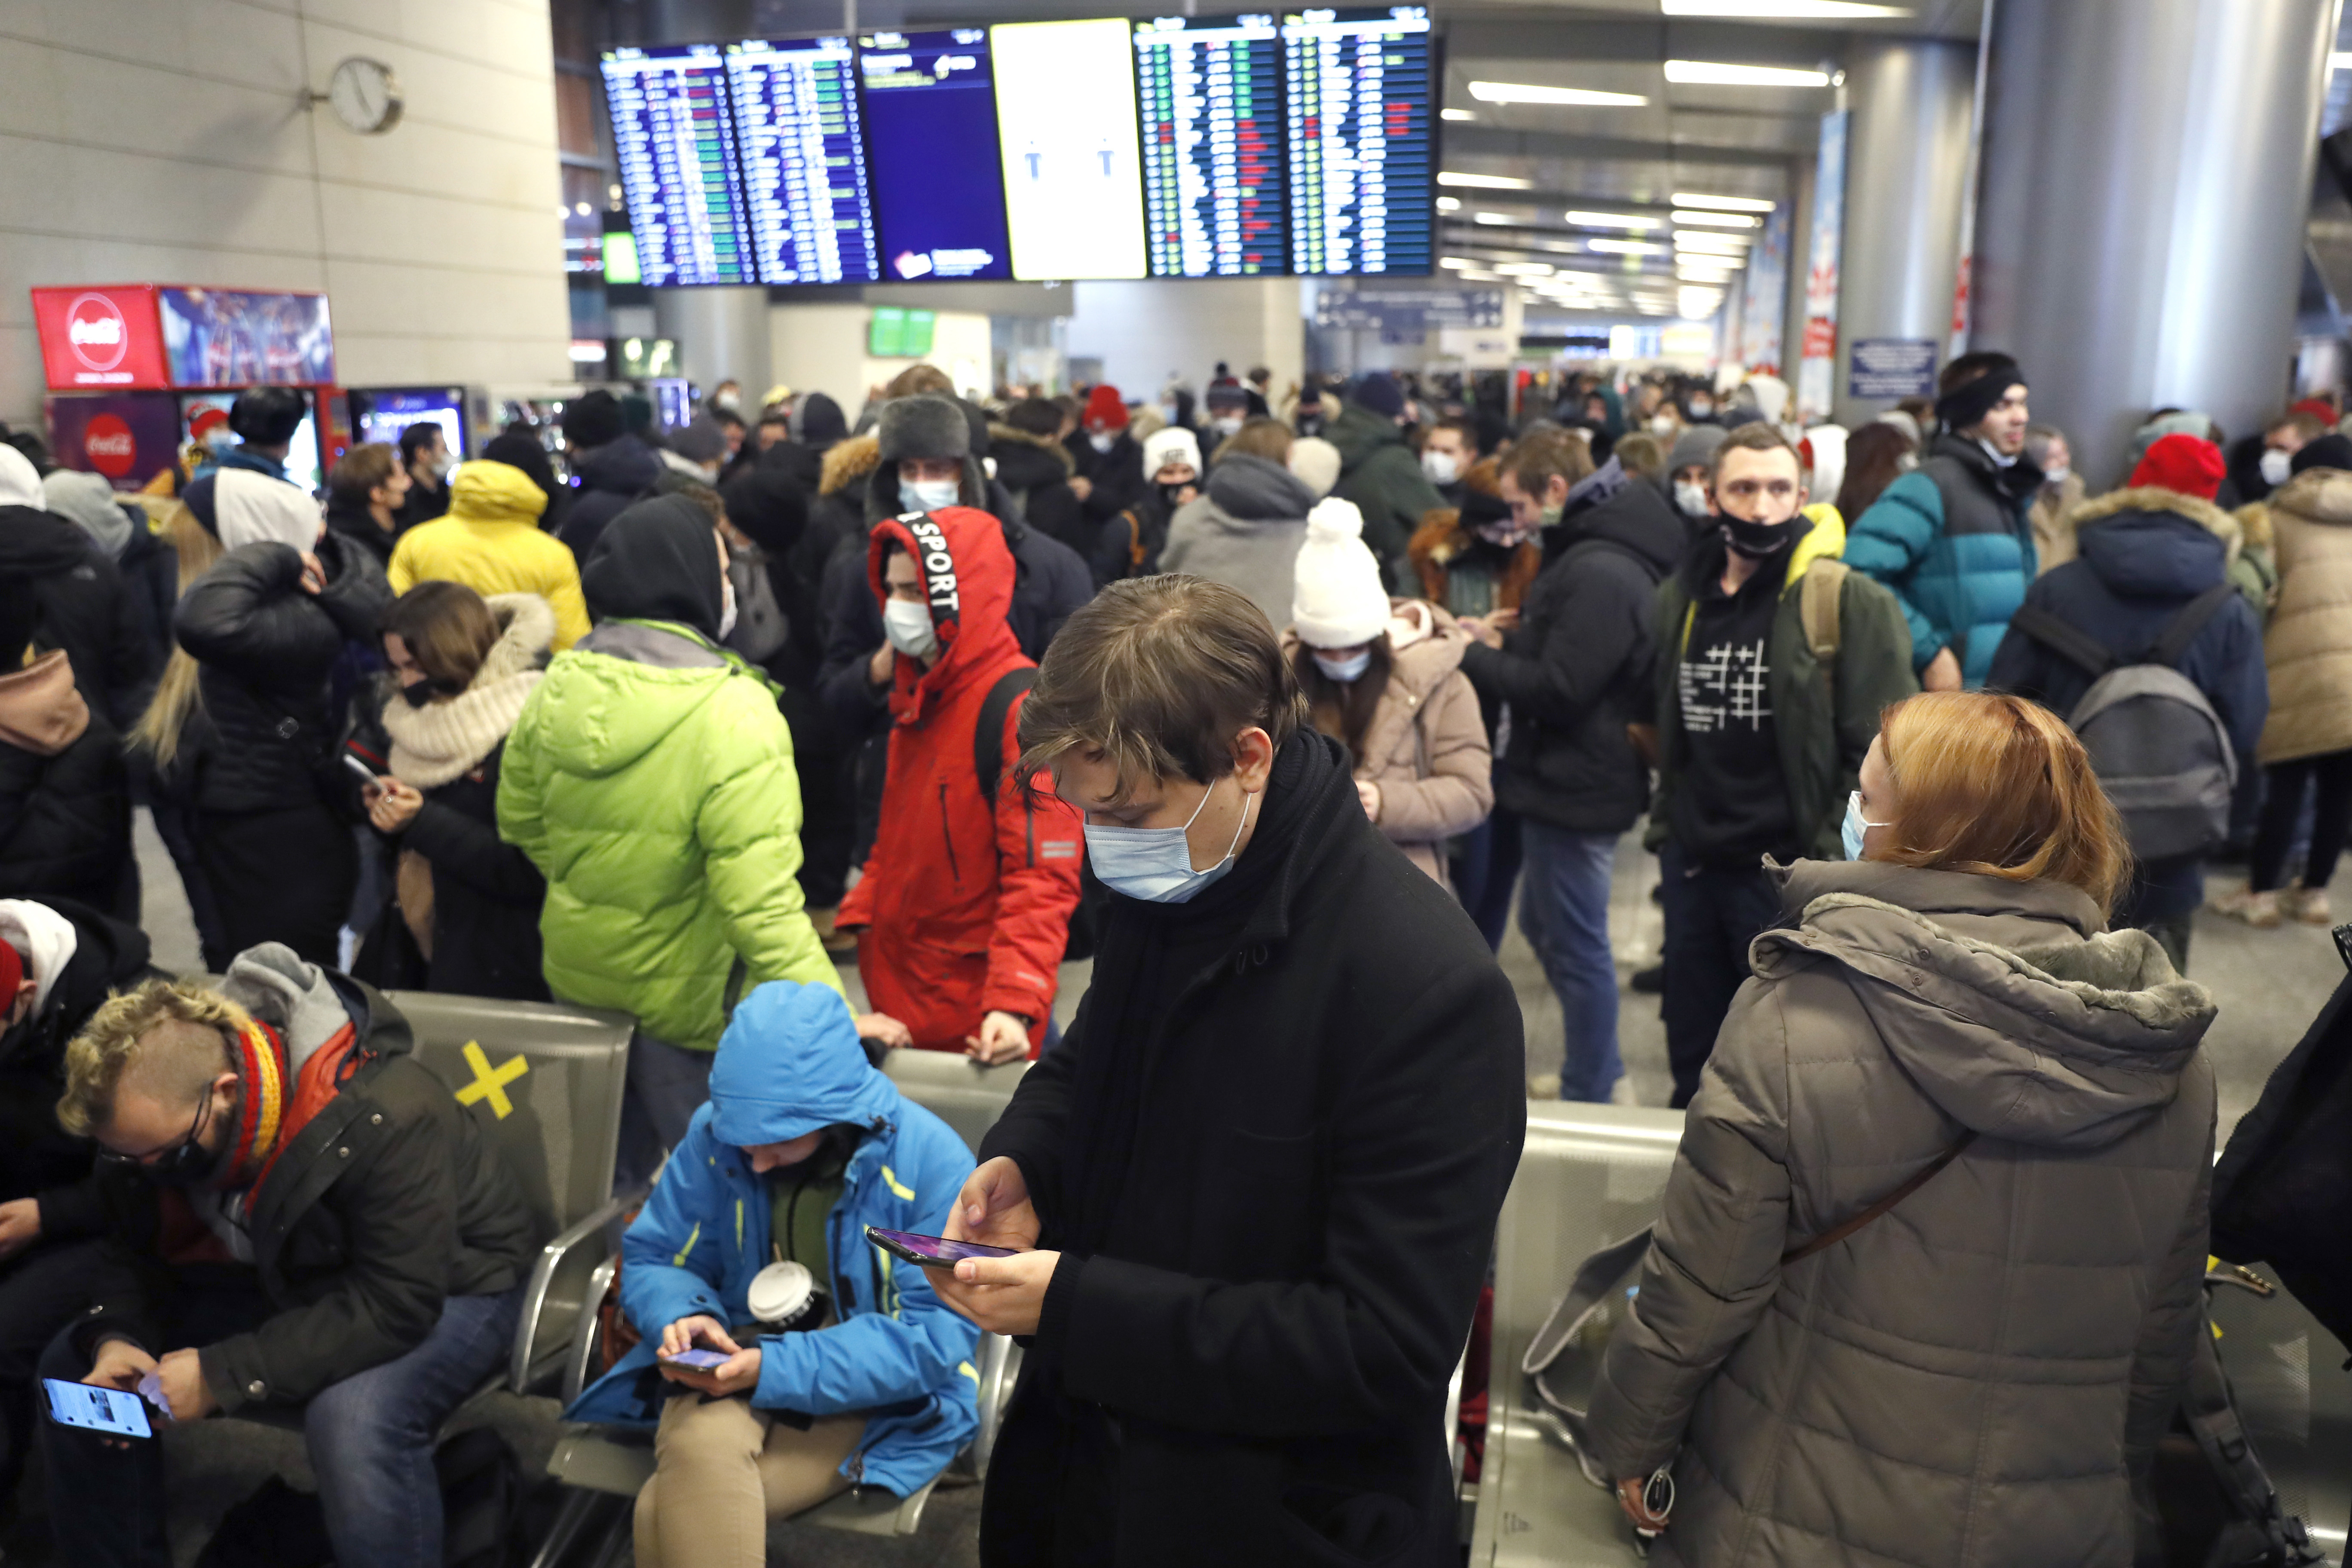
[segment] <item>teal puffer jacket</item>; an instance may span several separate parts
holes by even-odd
[[[1975,443],[1939,437],[1926,465],[1896,479],[1850,527],[1843,559],[1895,593],[1910,628],[1915,670],[1923,670],[1947,646],[1955,649],[1968,689],[1980,689],[2009,623],[2036,573],[2036,554],[2027,507],[1996,486],[1994,464]]]
[[[766,679],[683,625],[609,620],[571,651],[559,655],[530,698],[506,743],[498,801],[499,836],[529,855],[549,882],[541,924],[547,984],[563,1000],[631,1012],[648,1034],[682,1048],[714,1050],[730,998],[761,983],[782,978],[840,987],[838,975],[805,913],[799,888],[801,805],[790,732]]]

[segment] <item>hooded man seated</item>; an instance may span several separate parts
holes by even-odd
[[[758,1568],[766,1562],[767,1525],[855,1486],[877,1486],[903,1499],[935,1479],[977,1430],[976,1329],[937,1300],[924,1270],[885,1253],[864,1236],[866,1226],[939,1236],[974,1160],[958,1135],[932,1113],[907,1100],[869,1061],[841,994],[827,987],[776,980],[755,988],[733,1014],[710,1071],[709,1095],[625,1239],[620,1299],[644,1341],[565,1414],[572,1420],[656,1426],[657,1470],[636,1501],[634,1543],[638,1568]],[[722,1363],[698,1370],[670,1359],[698,1350],[724,1355]]]
[[[58,1121],[96,1141],[111,1267],[95,1280],[88,1311],[49,1343],[39,1375],[141,1392],[159,1420],[299,1406],[336,1561],[343,1568],[436,1568],[443,1562],[442,1510],[432,1450],[440,1424],[506,1361],[534,1242],[518,1185],[448,1086],[414,1058],[407,1021],[373,988],[268,942],[238,955],[216,991],[194,980],[152,981],[106,1001],[68,1048]],[[163,1447],[45,1421],[40,1435],[58,1562],[168,1568]]]

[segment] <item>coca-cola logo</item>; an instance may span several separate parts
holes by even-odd
[[[90,371],[108,372],[117,368],[128,352],[130,336],[125,318],[111,300],[101,293],[85,293],[73,300],[67,311],[67,340],[75,357]]]
[[[100,414],[90,419],[83,437],[83,448],[86,458],[96,471],[110,479],[121,479],[130,472],[135,459],[135,440],[128,425],[119,416],[110,414]]]

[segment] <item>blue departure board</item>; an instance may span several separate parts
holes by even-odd
[[[1148,238],[1152,273],[1163,277],[1223,277],[1283,273],[1290,269],[1285,223],[1281,39],[1272,15],[1196,21],[1168,17],[1136,24],[1135,43]]]
[[[747,242],[749,226],[727,91],[727,66],[719,45],[616,49],[603,56],[602,68],[621,177],[645,284],[651,286],[753,283],[759,280]]]
[[[988,32],[984,26],[930,32],[872,34],[860,37],[859,67],[865,123],[871,154],[883,275],[887,279],[1012,278]]]
[[[1408,5],[1378,10],[1313,10],[1286,15],[1283,29],[1288,141],[1287,165],[1292,269],[1299,274],[1428,274],[1433,263],[1433,98],[1432,37],[1426,6]]]
[[[753,251],[760,280],[771,285],[860,283],[878,279],[871,198],[858,111],[854,54],[846,36],[780,41],[754,40],[728,46],[727,63]]]

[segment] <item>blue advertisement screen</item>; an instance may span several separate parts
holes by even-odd
[[[859,63],[884,278],[894,281],[924,279],[1008,279],[1012,276],[988,33],[984,27],[947,31],[870,34],[862,37]]]

